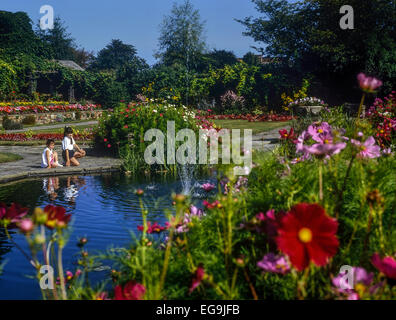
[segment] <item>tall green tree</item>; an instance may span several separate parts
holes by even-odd
[[[40,39],[46,44],[49,51],[53,59],[64,60],[72,60],[74,57],[74,51],[76,47],[75,41],[67,30],[66,24],[62,21],[60,17],[55,17],[53,29],[43,30],[38,26],[36,32]]]
[[[133,45],[123,43],[120,39],[113,39],[106,47],[99,51],[98,55],[94,60],[92,64],[92,68],[98,70],[118,70],[123,67],[127,64],[133,63],[136,59],[137,51]]]
[[[204,30],[204,23],[201,19],[199,11],[195,9],[189,0],[185,0],[182,4],[179,5],[175,3],[170,14],[164,17],[163,21],[160,27],[159,49],[155,57],[160,58],[162,63],[168,66],[179,64],[187,68],[187,70],[193,70],[197,66],[199,58],[205,49]]]
[[[385,81],[384,90],[390,90],[396,79],[396,7],[395,0],[373,0],[369,1],[351,0],[346,3],[354,9],[354,29],[343,30],[339,23],[342,16],[339,9],[346,4],[344,0],[306,0],[292,3],[286,0],[252,0],[261,16],[257,18],[249,17],[239,21],[246,27],[245,35],[253,38],[258,44],[256,49],[265,54],[281,58],[286,62],[302,73],[312,73],[324,83],[334,85],[340,92],[344,88],[349,88],[356,83],[356,73],[363,71],[377,76]]]
[[[42,50],[43,44],[33,31],[32,22],[26,12],[18,12],[14,13],[5,11],[0,11],[0,54],[4,58],[8,60],[8,58],[13,59],[17,54],[38,55],[43,52]]]

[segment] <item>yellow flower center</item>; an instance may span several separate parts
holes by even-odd
[[[327,140],[326,138],[324,141],[325,144],[328,144],[329,142],[328,138]]]
[[[358,296],[362,296],[364,293],[366,289],[366,288],[363,284],[359,283],[355,285],[355,291],[360,295]]]
[[[312,238],[312,231],[308,228],[303,228],[299,230],[298,236],[299,240],[304,243],[308,243],[311,242]]]
[[[318,129],[319,134],[320,133],[323,133],[323,130],[322,129]]]

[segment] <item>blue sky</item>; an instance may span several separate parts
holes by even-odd
[[[47,4],[53,6],[56,15],[60,16],[65,22],[69,31],[75,39],[78,45],[85,48],[96,52],[104,47],[112,38],[117,38],[136,47],[139,55],[147,60],[151,64],[155,62],[153,54],[157,48],[159,32],[159,25],[164,15],[169,13],[174,2],[181,3],[183,0],[115,0],[111,1],[95,0],[0,0],[0,10],[13,11],[25,11],[35,23],[41,16],[39,12],[40,7]],[[241,35],[244,30],[242,25],[233,20],[236,18],[241,19],[247,16],[258,16],[253,3],[249,0],[191,0],[195,8],[199,9],[202,19],[206,21],[206,41],[209,48],[233,50],[237,56],[242,56],[249,51],[254,51],[249,47],[254,45],[253,39]]]

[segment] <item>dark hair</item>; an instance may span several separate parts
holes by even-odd
[[[65,126],[64,131],[64,137],[65,137],[69,134],[73,134],[73,129],[70,127]],[[73,142],[72,138],[68,138],[70,139],[70,143],[74,143]]]
[[[73,129],[70,127],[65,127],[64,130],[64,136],[69,135],[67,134],[72,134],[73,133]]]
[[[52,143],[55,143],[54,139],[47,139],[46,145],[48,146]]]

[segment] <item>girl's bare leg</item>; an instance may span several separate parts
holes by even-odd
[[[74,157],[70,159],[71,165],[74,166],[79,166],[80,164],[74,156],[72,156]]]

